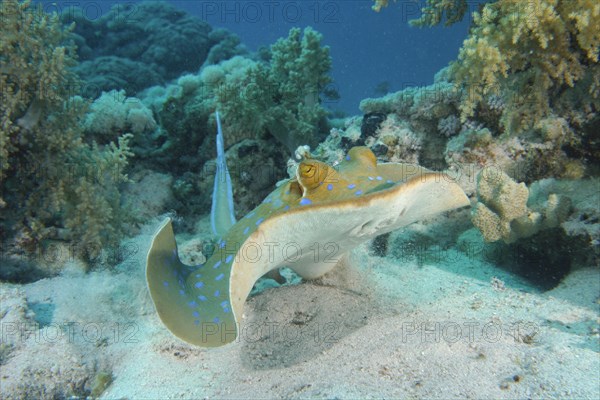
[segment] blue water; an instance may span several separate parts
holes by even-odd
[[[286,37],[290,28],[311,26],[324,35],[324,43],[330,47],[333,64],[331,75],[341,98],[326,105],[333,110],[339,110],[351,115],[359,112],[358,105],[362,98],[380,96],[387,91],[394,92],[409,86],[421,86],[431,84],[435,73],[456,58],[459,48],[467,33],[470,18],[465,18],[462,22],[451,27],[413,28],[408,25],[408,20],[418,17],[420,8],[424,1],[390,1],[389,7],[378,13],[371,10],[372,0],[316,1],[213,1],[177,0],[168,2],[216,27],[226,28],[240,36],[242,43],[252,51],[271,44],[281,37]],[[130,4],[136,2],[98,1],[57,1],[43,0],[44,11],[51,12],[68,13],[75,6],[81,7],[89,19],[95,19],[106,13],[115,4]]]

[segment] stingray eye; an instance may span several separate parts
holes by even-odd
[[[302,177],[305,178],[309,179],[313,177],[315,173],[315,166],[312,165],[307,163],[302,163],[300,166],[300,172]]]
[[[327,175],[327,171],[328,167],[326,164],[313,160],[307,160],[300,163],[298,167],[297,177],[299,181],[303,188],[308,189],[313,189],[319,186],[324,180]]]

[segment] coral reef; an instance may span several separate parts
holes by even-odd
[[[490,169],[483,169],[478,176],[477,185],[478,201],[473,209],[472,222],[481,232],[486,241],[493,242],[501,239],[506,243],[512,243],[522,238],[530,237],[542,230],[558,227],[571,214],[571,202],[568,197],[552,193],[548,195],[547,200],[540,204],[539,196],[531,195],[525,183],[518,184],[502,171]]]
[[[214,175],[212,160],[215,154],[215,109],[221,114],[223,122],[224,141],[233,181],[235,203],[239,213],[246,212],[260,201],[269,187],[284,176],[286,156],[299,145],[319,143],[319,132],[326,132],[326,110],[320,105],[319,94],[330,80],[327,75],[331,62],[327,47],[321,46],[321,35],[309,28],[303,32],[298,29],[291,29],[289,37],[279,40],[261,60],[240,56],[225,59],[214,65],[205,65],[198,74],[185,74],[169,86],[149,88],[138,95],[142,102],[153,114],[160,127],[145,144],[137,148],[138,139],[134,136],[132,143],[134,151],[145,160],[152,160],[153,165],[145,166],[174,174],[173,190],[177,201],[174,209],[185,214],[201,214],[207,211],[211,200],[201,193],[209,193]],[[229,154],[238,154],[237,144],[242,155],[230,159]],[[268,140],[274,137],[280,140]]]
[[[152,163],[151,156],[157,146],[157,143],[164,134],[155,120],[152,112],[140,99],[133,97],[127,97],[124,90],[118,91],[114,90],[109,92],[103,92],[101,96],[92,102],[82,124],[84,129],[85,136],[94,139],[100,144],[106,144],[117,140],[119,136],[127,133],[131,134],[129,143],[132,153],[141,160],[138,165]]]
[[[308,27],[303,34],[299,29],[292,29],[288,38],[280,40],[270,48],[270,62],[259,62],[247,57],[235,56],[216,65],[206,65],[198,75],[187,74],[180,77],[177,83],[166,88],[151,88],[140,95],[143,102],[153,109],[165,131],[166,139],[152,156],[163,164],[182,172],[198,169],[214,154],[215,147],[213,134],[215,125],[212,115],[217,108],[223,116],[226,148],[245,139],[264,139],[271,135],[278,139],[292,153],[299,144],[315,145],[326,123],[326,110],[320,105],[319,94],[331,80],[327,75],[331,62],[328,48],[321,46],[321,35]]]
[[[478,196],[471,216],[478,238],[469,230],[464,233],[474,243],[481,239],[484,252],[496,255],[488,260],[536,282],[544,289],[553,288],[574,266],[597,264],[600,254],[597,176],[600,169],[599,110],[600,102],[600,66],[597,61],[600,42],[600,4],[585,0],[572,1],[538,0],[527,2],[498,0],[480,5],[468,37],[463,44],[457,60],[438,73],[435,82],[446,96],[438,103],[435,99],[419,104],[419,94],[428,88],[408,89],[376,99],[366,99],[360,104],[370,131],[380,132],[385,121],[396,120],[395,126],[405,126],[419,137],[421,148],[413,160],[430,167],[433,148],[444,153],[442,166],[452,171],[465,191]],[[416,26],[449,25],[459,21],[465,13],[467,3],[463,0],[428,0],[422,10],[421,18],[409,22]],[[348,127],[344,130],[333,130],[325,144],[349,140],[354,140],[356,128]],[[382,150],[377,154],[383,158],[389,157],[388,147],[378,139],[373,144]],[[429,247],[430,243],[418,236],[411,241]],[[332,155],[328,145],[318,149],[323,153]],[[377,11],[389,2],[376,0]],[[372,140],[358,137],[370,144]]]
[[[266,64],[258,64],[248,69],[244,77],[220,86],[215,92],[217,106],[227,122],[227,131],[251,130],[257,136],[266,130],[288,148],[291,153],[300,145],[306,144],[314,146],[319,142],[319,133],[325,125],[326,110],[320,105],[320,96],[332,79],[327,75],[332,65],[328,47],[321,45],[322,35],[308,27],[303,32],[298,28],[291,29],[287,38],[280,39],[270,48],[270,62]]]
[[[581,100],[587,110],[599,109],[600,103],[598,84],[600,77],[600,68],[598,64],[598,54],[600,43],[600,4],[590,0],[559,1],[555,0],[537,0],[524,3],[512,0],[500,0],[484,5],[481,11],[473,14],[474,24],[459,53],[458,60],[451,65],[451,73],[457,85],[464,89],[460,109],[463,120],[476,114],[477,108],[483,104],[489,95],[500,95],[505,103],[501,118],[501,124],[508,134],[514,134],[533,127],[541,120],[551,114],[555,98],[576,87],[585,98]]]
[[[591,161],[575,157],[570,144],[578,142],[577,135],[563,118],[551,116],[540,121],[536,127],[525,135],[515,136],[496,136],[494,131],[484,126],[467,121],[462,127],[458,135],[451,137],[446,146],[445,153],[445,160],[447,164],[456,166],[475,165],[479,169],[486,165],[496,167],[509,174],[527,183],[531,183],[538,180],[551,177],[567,179],[578,179],[586,175],[587,164]]]
[[[128,95],[135,95],[144,88],[156,85],[162,85],[186,72],[197,72],[204,63],[215,63],[237,54],[242,54],[246,52],[239,44],[239,38],[228,31],[221,29],[213,31],[207,23],[180,10],[165,2],[146,2],[119,4],[113,6],[109,12],[97,19],[86,18],[84,11],[75,8],[70,12],[63,15],[63,22],[75,22],[73,38],[78,47],[78,52],[82,63],[75,69],[91,88],[95,90],[94,98],[102,91],[125,90]]]
[[[420,27],[428,26],[430,27],[438,25],[443,21],[445,26],[448,26],[461,21],[467,11],[468,7],[467,0],[427,0],[426,5],[421,9],[422,15],[417,19],[409,20],[410,25]]]
[[[395,114],[390,114],[380,125],[375,135],[365,138],[365,143],[368,147],[377,149],[381,157],[392,162],[401,162],[419,164],[419,154],[422,150],[422,138],[416,135],[410,128],[408,123],[399,119]]]
[[[139,99],[132,97],[127,97],[124,90],[118,91],[114,90],[109,92],[103,92],[101,96],[92,103],[84,123],[84,127],[87,133],[96,137],[107,137],[113,139],[121,133],[130,132],[135,136],[152,134],[157,128],[157,124],[153,118],[152,111],[145,106]]]
[[[472,218],[475,228],[464,231],[458,241],[458,247],[465,252],[482,257],[486,260],[528,279],[544,290],[552,289],[574,268],[591,265],[598,265],[600,260],[600,222],[598,178],[575,180],[544,179],[533,183],[527,187],[514,181],[497,170],[485,169],[479,177],[478,190],[478,201],[472,210]]]
[[[165,79],[149,65],[139,61],[133,61],[125,58],[114,56],[101,56],[91,60],[87,60],[82,62],[74,69],[77,73],[85,82],[85,94],[89,97],[95,97],[101,94],[101,92],[115,90],[124,90],[128,93],[134,95],[149,86],[156,85],[161,85],[165,83]]]
[[[447,137],[453,136],[458,133],[461,127],[460,120],[456,115],[452,114],[439,120],[437,128],[440,133]]]
[[[31,3],[6,0],[0,8],[0,19],[4,22],[0,27],[0,83],[2,100],[0,104],[0,155],[2,162],[0,169],[0,183],[2,187],[2,215],[0,223],[4,240],[14,237],[9,243],[7,253],[34,250],[42,239],[74,240],[73,248],[79,255],[94,257],[108,241],[115,241],[123,231],[127,216],[119,191],[119,184],[128,180],[124,171],[130,154],[128,143],[131,136],[124,134],[102,145],[90,142],[84,136],[81,121],[84,117],[87,105],[83,99],[73,95],[78,83],[70,69],[75,63],[73,47],[63,44],[68,34],[62,28],[56,15],[47,15],[39,9],[29,7]]]
[[[525,3],[512,0],[499,0],[482,4],[473,16],[474,22],[468,37],[464,42],[456,61],[440,73],[437,81],[454,86],[458,99],[446,103],[456,108],[441,117],[435,129],[447,136],[459,135],[468,136],[451,140],[446,150],[445,162],[449,164],[467,163],[498,164],[506,171],[518,169],[527,177],[528,182],[549,177],[577,178],[597,169],[600,162],[600,143],[596,134],[600,122],[597,111],[600,107],[600,66],[598,59],[600,40],[600,4],[587,0],[563,2],[555,0],[537,0]],[[421,19],[410,21],[413,25],[428,26],[458,22],[464,16],[467,3],[463,0],[429,0],[422,10]],[[363,112],[395,112],[403,116],[409,103],[402,96],[414,97],[404,91],[378,99],[368,99],[363,102]],[[468,142],[477,145],[460,150],[458,144]],[[462,126],[458,130],[456,120],[459,115]],[[385,6],[388,2],[380,1],[378,7]],[[473,140],[477,136],[485,141]]]
[[[376,141],[367,140],[367,146],[372,147],[375,153],[385,159],[391,158],[408,162],[418,162],[422,165],[434,169],[443,169],[447,166],[443,155],[449,136],[449,130],[455,132],[459,130],[460,125],[457,121],[457,109],[460,96],[452,84],[447,81],[443,71],[436,76],[435,84],[424,87],[411,87],[395,93],[389,94],[381,98],[370,98],[362,100],[359,107],[366,115],[375,114],[381,114],[387,117],[386,122],[380,125]],[[449,121],[455,126],[447,127]]]
[[[421,8],[421,17],[409,21],[410,25],[420,27],[427,26],[431,27],[432,26],[439,25],[443,20],[446,27],[460,21],[461,21],[467,10],[468,6],[466,0],[427,0],[426,5]],[[372,9],[377,12],[379,12],[389,4],[389,0],[373,0],[374,2]]]

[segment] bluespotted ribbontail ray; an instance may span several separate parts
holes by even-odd
[[[179,261],[171,220],[164,221],[153,239],[147,258],[147,283],[159,317],[174,335],[191,344],[208,347],[220,346],[234,341],[238,335],[245,301],[257,279],[273,269],[287,266],[306,279],[314,279],[330,271],[342,257],[359,244],[380,235],[442,212],[469,205],[469,200],[461,188],[448,176],[442,173],[430,172],[421,167],[407,164],[378,164],[373,153],[367,147],[355,147],[350,150],[345,160],[335,167],[310,159],[301,162],[297,169],[296,178],[288,180],[278,187],[257,207],[233,226],[225,237],[219,241],[216,251],[204,265],[188,266]]]

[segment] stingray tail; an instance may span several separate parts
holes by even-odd
[[[216,145],[217,150],[216,169],[212,198],[211,215],[211,226],[214,234],[220,237],[224,237],[228,231],[236,222],[234,211],[233,195],[231,179],[227,166],[224,148],[224,139],[218,110],[215,115],[216,115],[217,128]]]
[[[237,327],[231,312],[225,313],[224,308],[228,301],[223,299],[229,295],[228,285],[225,281],[217,288],[211,287],[212,296],[205,292],[205,288],[191,282],[195,281],[194,277],[200,275],[203,265],[191,267],[184,264],[179,260],[176,242],[170,217],[161,224],[153,239],[147,256],[146,275],[147,282],[151,297],[160,318],[167,328],[177,337],[189,343],[205,347],[214,347],[223,345],[233,341],[237,338]],[[217,291],[223,293],[218,296],[213,296]]]

